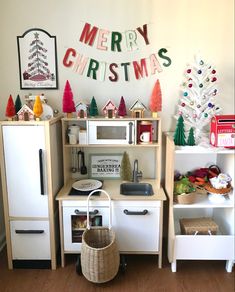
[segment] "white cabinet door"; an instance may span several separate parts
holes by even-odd
[[[44,126],[3,126],[3,142],[5,162],[7,190],[8,194],[9,214],[10,216],[23,217],[48,217],[48,202],[46,178],[46,160],[45,141]],[[41,164],[40,161],[40,151],[41,153]]]
[[[146,206],[142,207],[138,206],[134,207],[130,206],[125,207],[115,206],[113,214],[113,226],[116,234],[116,238],[120,252],[155,252],[159,251],[159,222],[160,208],[154,207],[148,207]]]
[[[10,221],[11,236],[12,256],[13,259],[20,259],[24,260],[31,259],[35,260],[40,259],[51,259],[50,245],[50,241],[49,222],[47,221]]]

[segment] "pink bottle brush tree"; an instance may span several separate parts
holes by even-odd
[[[152,113],[153,118],[154,117],[157,117],[157,112],[163,111],[162,110],[162,94],[159,80],[158,79],[155,83],[154,87],[152,91],[152,93],[150,97],[150,102],[149,107]]]
[[[120,100],[120,103],[118,109],[118,116],[121,118],[127,115],[125,101],[123,97],[123,95]]]
[[[73,95],[69,81],[67,80],[65,85],[63,97],[63,112],[66,113],[67,113],[67,117],[72,117],[72,113],[76,111],[75,108],[74,100],[73,99]]]

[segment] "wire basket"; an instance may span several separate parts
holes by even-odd
[[[94,283],[102,283],[107,282],[113,279],[116,275],[118,273],[120,261],[120,257],[115,237],[115,233],[112,229],[111,222],[111,201],[110,197],[106,191],[99,189],[91,192],[87,199],[87,227],[82,236],[81,255],[81,264],[82,272],[86,279]],[[106,194],[109,200],[109,227],[91,227],[89,221],[89,200],[92,194],[98,191]]]

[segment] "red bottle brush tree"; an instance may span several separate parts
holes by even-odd
[[[63,112],[66,113],[67,113],[67,117],[71,117],[72,116],[72,112],[75,112],[75,106],[73,98],[73,95],[69,81],[67,80],[65,85],[63,97]]]
[[[7,105],[5,113],[5,116],[10,120],[12,120],[16,113],[15,111],[15,107],[14,102],[11,94],[8,99]]]
[[[150,102],[149,107],[152,113],[153,118],[154,117],[157,117],[157,112],[160,112],[162,109],[162,94],[159,80],[158,79],[155,83],[154,87],[152,91],[152,93],[150,97]]]
[[[118,116],[123,117],[127,115],[126,107],[124,98],[123,97],[122,95],[118,109]]]

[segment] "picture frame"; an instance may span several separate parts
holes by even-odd
[[[120,175],[121,163],[123,155],[124,154],[118,153],[114,154],[90,154],[89,159],[89,177],[95,179],[120,179]]]
[[[58,89],[58,79],[57,62],[57,58],[56,37],[51,35],[43,29],[37,28],[27,30],[22,36],[17,36],[17,42],[18,54],[19,66],[20,88],[23,89]]]

